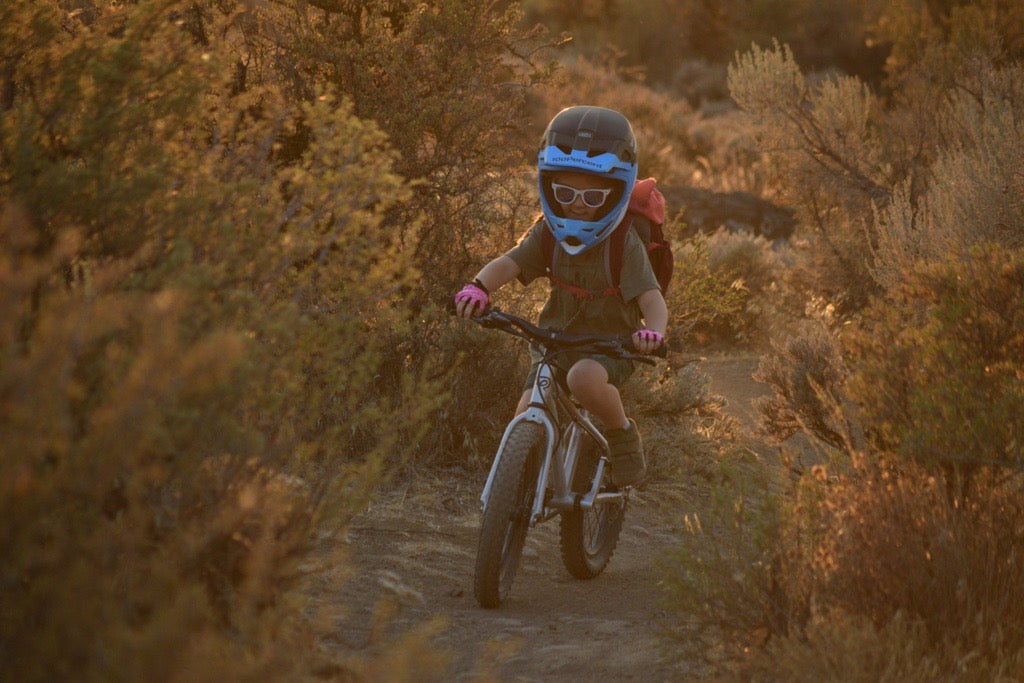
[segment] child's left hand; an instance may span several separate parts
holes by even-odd
[[[645,328],[634,332],[631,337],[634,347],[641,353],[650,353],[660,347],[664,341],[664,335],[655,330]]]

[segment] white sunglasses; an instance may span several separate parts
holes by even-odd
[[[601,189],[591,188],[582,190],[566,185],[552,182],[551,187],[555,198],[557,202],[563,205],[569,205],[575,202],[577,197],[582,197],[584,205],[590,208],[598,208],[602,206],[613,189]]]

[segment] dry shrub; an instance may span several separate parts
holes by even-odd
[[[947,144],[937,153],[930,170],[928,189],[922,193],[907,182],[895,189],[891,203],[877,210],[874,220],[874,230],[877,235],[873,272],[879,283],[886,288],[895,288],[918,261],[940,262],[952,253],[964,255],[973,247],[983,243],[999,244],[1012,250],[1024,247],[1024,128],[1021,124],[1021,113],[1024,109],[1024,66],[1016,64],[1008,67],[984,69],[968,95],[962,90],[951,95],[941,111],[941,135]]]
[[[882,112],[879,100],[860,80],[842,76],[813,87],[802,74],[789,48],[775,43],[773,48],[753,47],[729,67],[729,87],[738,104],[752,116],[763,151],[780,169],[784,199],[797,210],[800,221],[816,243],[816,253],[822,261],[819,267],[832,274],[829,282],[822,283],[830,294],[842,293],[856,304],[870,296],[869,253],[865,249],[865,226],[869,224],[873,203],[885,200],[890,184],[890,163],[884,156],[883,128],[876,123]]]
[[[1020,254],[1016,188],[1019,184],[1019,54],[1004,50],[1019,12],[1004,15],[995,1],[952,9],[956,23],[923,12],[908,15],[931,26],[927,39],[900,23],[888,94],[884,101],[857,80],[840,77],[811,85],[787,48],[753,49],[730,69],[730,87],[739,104],[752,114],[769,157],[782,170],[789,203],[801,208],[803,238],[821,270],[798,278],[814,285],[807,311],[827,324],[790,340],[762,363],[757,377],[772,386],[773,396],[761,404],[767,432],[782,442],[800,431],[824,445],[831,465],[796,471],[790,487],[764,492],[760,510],[774,518],[716,527],[716,543],[724,546],[759,537],[746,531],[755,523],[766,529],[757,559],[737,553],[710,571],[693,569],[687,554],[701,552],[687,543],[669,582],[693,592],[692,606],[679,613],[693,631],[724,629],[727,644],[769,639],[744,677],[790,680],[867,679],[1018,680],[1024,663],[1021,601],[1021,443]],[[756,560],[764,569],[746,593],[735,581]],[[725,499],[740,502],[725,518],[735,521],[747,500],[734,489]],[[707,602],[718,611],[700,611]]]
[[[800,430],[831,446],[832,463],[804,472],[789,496],[780,534],[778,584],[787,616],[782,640],[768,648],[760,666],[775,667],[800,680],[828,674],[864,654],[869,677],[889,678],[918,664],[942,678],[1016,679],[1024,663],[1019,550],[1024,524],[1020,471],[1020,328],[1019,301],[1021,282],[1020,253],[988,245],[973,249],[965,261],[957,258],[913,269],[887,299],[872,302],[859,322],[844,331],[845,358],[837,339],[823,330],[789,341],[775,357],[763,359],[758,377],[773,387],[773,396],[760,404],[767,431],[781,441]],[[871,657],[861,651],[887,636],[895,637]],[[848,405],[860,407],[855,420]]]
[[[704,59],[688,59],[676,66],[671,80],[674,91],[696,109],[705,103],[722,101],[730,99],[727,83],[727,66],[720,62],[710,62]]]
[[[392,229],[415,245],[414,264],[419,271],[414,306],[431,310],[462,284],[477,264],[476,246],[500,232],[523,228],[515,208],[522,203],[519,179],[508,170],[520,164],[525,149],[533,151],[540,134],[523,115],[529,94],[550,80],[553,67],[544,61],[543,33],[519,28],[520,13],[514,3],[482,3],[469,0],[431,0],[415,3],[259,3],[206,2],[212,7],[227,5],[236,10],[245,9],[248,21],[242,27],[252,59],[246,59],[246,83],[284,82],[303,99],[313,97],[324,83],[352,102],[356,117],[374,121],[384,131],[397,155],[392,165],[396,173],[414,182],[412,196],[388,216]],[[413,335],[413,344],[433,345],[434,327]],[[309,137],[300,128],[289,153],[301,153]]]
[[[99,283],[113,275],[107,270],[94,271],[92,292],[63,291],[46,283],[70,257],[72,241],[61,239],[54,251],[37,258],[11,244],[33,245],[9,212],[3,222],[4,260],[3,370],[0,379],[5,406],[0,422],[3,445],[2,476],[3,607],[0,611],[0,670],[17,680],[84,677],[90,679],[149,678],[157,672],[172,679],[248,673],[281,674],[303,666],[289,649],[310,650],[312,634],[295,616],[304,606],[292,590],[301,576],[298,563],[306,553],[316,505],[310,487],[267,463],[252,437],[225,410],[239,404],[238,390],[245,386],[246,345],[242,334],[224,329],[187,344],[178,334],[189,313],[189,298],[180,292],[115,294]]]
[[[452,320],[443,329],[438,339],[447,359],[451,359],[452,370],[449,375],[450,396],[437,414],[438,423],[430,433],[423,445],[424,456],[409,465],[455,465],[483,471],[489,467],[507,423],[512,417],[523,388],[530,361],[527,345],[498,331],[484,329],[466,320]],[[496,304],[503,310],[519,314],[513,302],[498,300]]]
[[[778,277],[781,265],[779,257],[772,251],[772,244],[764,237],[721,229],[708,237],[709,264],[712,269],[735,274],[743,279],[744,285],[753,298],[765,296]]]
[[[857,78],[833,76],[814,84],[801,70],[790,46],[753,47],[729,67],[730,90],[739,105],[750,115],[765,153],[779,169],[783,198],[799,211],[804,236],[812,240],[818,261],[817,293],[830,297],[850,311],[862,308],[880,287],[892,287],[918,258],[941,259],[952,249],[962,251],[979,242],[992,241],[1011,247],[1019,246],[1021,154],[1019,115],[1021,99],[1019,55],[1008,48],[1019,41],[1022,13],[1008,11],[999,0],[984,3],[906,12],[879,6],[872,11],[880,16],[877,28],[893,45],[893,58],[887,62],[889,92],[883,98]]]
[[[439,321],[431,334],[435,337],[429,350],[440,366],[450,368],[446,395],[434,425],[419,444],[416,464],[458,465],[473,468],[487,468],[522,391],[529,364],[528,344],[495,330],[485,330],[472,323],[446,315],[447,320]],[[519,230],[506,226],[496,227],[466,249],[475,259],[474,265],[465,271],[466,282],[487,262],[508,250],[532,223],[538,210],[535,187],[521,187],[528,184],[521,174],[517,181],[520,188],[513,194],[494,197],[494,201],[505,202],[505,210],[517,217]],[[547,293],[544,282],[537,282],[526,288],[514,281],[492,296],[492,304],[504,311],[535,321]],[[521,200],[527,193],[533,198],[528,206]],[[454,292],[444,294],[447,303]]]
[[[679,545],[666,553],[660,560],[663,571],[664,604],[673,617],[664,627],[680,656],[704,661],[716,668],[726,668],[749,647],[760,644],[770,632],[779,630],[784,608],[775,585],[777,544],[779,539],[779,498],[771,493],[779,487],[778,470],[773,463],[744,448],[719,440],[718,451],[701,479],[696,500],[688,500],[681,521],[685,533]]]
[[[796,301],[803,296],[795,292],[790,267],[768,241],[758,236],[721,230],[709,235],[698,234],[690,240],[676,243],[676,271],[666,296],[671,318],[671,327],[687,331],[689,341],[703,348],[763,348],[772,336],[795,325],[799,316],[794,312]]]
[[[448,367],[458,375],[446,387],[439,419],[429,422],[426,432],[403,439],[404,451],[423,464],[472,462],[499,414],[505,418],[505,405],[481,408],[480,395],[505,395],[519,366],[508,341],[494,338],[489,346],[460,340],[445,310],[453,295],[484,263],[509,248],[537,211],[534,186],[518,166],[534,154],[542,128],[534,128],[527,114],[531,94],[550,79],[554,68],[544,60],[544,32],[522,29],[517,5],[466,0],[432,0],[414,3],[343,3],[332,0],[264,3],[205,0],[194,5],[192,29],[206,40],[219,33],[218,17],[226,16],[230,27],[224,32],[237,51],[232,86],[243,97],[256,97],[267,85],[279,88],[296,100],[313,100],[327,90],[348,104],[358,120],[372,120],[388,140],[390,170],[409,181],[396,202],[385,193],[366,201],[380,209],[388,237],[402,247],[407,277],[380,292],[385,297],[398,293],[416,313],[417,325],[376,325],[372,332],[386,341],[375,387],[384,396],[393,395],[409,375],[430,374],[441,381]],[[275,159],[288,165],[309,152],[315,141],[314,131],[301,120],[276,139]],[[347,157],[372,177],[379,165],[364,157]]]
[[[927,683],[938,680],[953,680],[936,660],[923,625],[899,612],[880,629],[867,619],[854,617],[835,611],[817,618],[808,625],[799,638],[780,638],[771,640],[763,651],[756,652],[744,668],[745,679],[761,681],[788,681],[812,683],[822,681],[859,681],[885,683]],[[981,675],[976,680],[999,680]]]
[[[763,431],[779,444],[798,433],[805,433],[838,450],[846,450],[853,442],[853,426],[840,407],[845,403],[847,371],[837,340],[821,325],[809,326],[805,334],[787,339],[773,354],[762,357],[753,379],[769,385],[772,396],[756,400]]]
[[[623,389],[624,404],[628,413],[636,418],[641,429],[650,477],[655,480],[692,481],[711,466],[709,462],[714,456],[717,441],[728,437],[728,425],[721,412],[722,399],[710,392],[710,378],[688,356],[681,367],[675,365],[675,354],[671,354],[668,363],[652,367],[645,366],[633,375]]]
[[[668,188],[692,185],[723,191],[749,191],[759,195],[771,191],[775,172],[764,163],[747,120],[731,110],[715,116],[704,116],[680,99],[650,86],[624,69],[613,59],[602,61],[566,57],[553,83],[541,90],[542,98],[534,122],[537,128],[536,139],[550,117],[562,108],[575,104],[596,104],[621,111],[629,118],[637,136],[641,177],[652,176]],[[668,206],[670,217],[684,210],[683,206]],[[536,146],[526,148],[527,158],[532,159]]]
[[[792,540],[782,571],[790,598],[809,606],[810,624],[797,632],[808,639],[802,646],[795,638],[769,650],[769,656],[790,668],[816,659],[808,649],[814,648],[820,664],[847,661],[863,653],[865,635],[871,643],[884,634],[903,636],[866,661],[885,667],[887,657],[905,657],[902,668],[916,660],[943,679],[977,675],[985,680],[1018,678],[1024,670],[1024,565],[1018,553],[1024,534],[1024,507],[1020,477],[992,469],[981,476],[975,493],[966,498],[949,495],[951,482],[913,465],[876,466],[859,459],[849,474],[834,478],[821,467],[806,479],[802,501],[786,532]],[[822,622],[835,617],[842,628],[823,629]],[[840,644],[842,631],[849,626],[852,635]],[[821,669],[812,663],[805,675]]]
[[[395,352],[384,362],[389,380],[381,385],[397,386],[408,372],[452,370],[440,411],[421,438],[404,440],[418,464],[478,464],[495,445],[521,387],[522,360],[516,346],[493,331],[485,339],[464,322],[456,326],[444,312],[454,293],[486,262],[510,248],[538,211],[532,174],[519,169],[523,159],[533,157],[542,129],[531,126],[528,98],[552,77],[553,66],[545,62],[544,33],[521,29],[516,3],[482,3],[471,0],[432,0],[416,3],[335,3],[323,22],[324,13],[298,2],[285,11],[265,4],[258,14],[264,26],[256,35],[261,53],[267,55],[265,78],[287,80],[308,97],[321,78],[353,103],[353,112],[361,119],[373,120],[386,135],[395,154],[391,168],[412,182],[403,202],[391,203],[385,220],[411,256],[410,305],[417,313],[420,324],[393,331]],[[495,303],[516,312],[519,294],[502,292]]]
[[[792,266],[785,261],[784,253],[790,250],[789,245],[779,245],[780,251],[776,251],[776,245],[762,237],[740,232],[736,233],[721,229],[706,238],[709,267],[723,277],[732,277],[745,292],[744,308],[731,325],[734,329],[732,341],[743,346],[761,348],[785,330],[793,327],[801,312],[797,307],[797,300],[802,298],[802,294],[795,291],[791,276]]]

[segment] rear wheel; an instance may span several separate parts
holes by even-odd
[[[507,599],[518,566],[528,530],[543,442],[540,426],[532,423],[522,422],[513,428],[499,457],[499,462],[482,517],[475,572],[474,590],[478,603],[485,608],[495,608]]]
[[[560,544],[563,563],[570,574],[577,579],[592,579],[605,569],[615,550],[624,519],[625,499],[620,498],[586,509],[563,511],[561,515],[560,532]],[[597,447],[591,439],[583,438],[571,489],[578,493],[586,493],[591,487],[599,459]]]

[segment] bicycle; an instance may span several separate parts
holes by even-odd
[[[542,355],[527,410],[511,420],[505,430],[481,494],[482,514],[475,569],[474,592],[479,605],[488,609],[500,606],[508,597],[519,564],[528,529],[559,515],[561,560],[570,574],[577,579],[593,579],[607,567],[617,544],[631,487],[615,488],[607,478],[608,443],[589,415],[571,396],[554,364],[560,355],[568,351],[596,354],[654,364],[654,360],[633,350],[631,339],[600,335],[571,335],[538,327],[517,316],[491,308],[473,320],[484,327],[497,329],[529,341]],[[664,357],[667,349],[663,346],[652,355]]]

